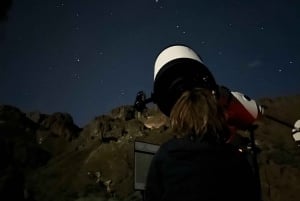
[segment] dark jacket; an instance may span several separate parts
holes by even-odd
[[[146,185],[145,196],[145,201],[215,201],[219,200],[242,201],[257,201],[258,192],[252,170],[245,156],[229,145],[224,143],[218,143],[213,140],[201,139],[195,139],[193,140],[189,137],[178,139],[173,139],[162,145],[156,154],[153,159],[148,173]]]

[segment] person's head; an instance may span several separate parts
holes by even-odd
[[[177,101],[171,110],[170,119],[171,126],[177,136],[183,136],[191,134],[196,135],[202,136],[207,133],[219,137],[223,134],[227,134],[228,130],[224,115],[222,109],[217,102],[216,98],[212,92],[206,89],[202,88],[195,88],[191,90],[185,91]]]

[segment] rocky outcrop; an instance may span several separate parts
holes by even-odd
[[[3,163],[1,164],[0,191],[2,195],[13,190],[21,192],[25,190],[27,198],[46,201],[55,200],[69,201],[78,200],[94,200],[99,198],[103,200],[141,200],[141,194],[134,191],[134,140],[157,144],[161,144],[172,137],[168,119],[155,108],[148,108],[144,113],[138,113],[130,106],[122,106],[113,110],[108,114],[95,117],[92,121],[82,128],[78,128],[74,123],[70,115],[64,113],[44,114],[38,112],[25,114],[15,107],[9,106],[0,106],[0,152]],[[288,126],[267,118],[267,114],[291,125],[300,117],[300,96],[271,99],[259,99],[260,104],[265,105],[265,116],[255,123],[257,127],[254,132],[256,140],[261,151],[258,156],[263,197],[263,201],[295,201],[299,199],[300,151],[291,137],[291,130]],[[249,137],[249,133],[245,131],[238,131],[242,139]]]
[[[255,132],[256,138],[260,143],[260,147],[262,151],[259,156],[260,171],[263,195],[263,200],[267,201],[298,200],[300,196],[299,180],[300,168],[300,147],[297,147],[292,137],[291,133],[292,127],[296,120],[300,118],[300,96],[283,97],[279,97],[275,99],[271,99],[267,98],[259,100],[260,104],[266,106],[265,115],[258,123],[258,127]]]
[[[34,122],[38,124],[40,124],[45,118],[49,116],[50,115],[43,114],[38,111],[34,111],[36,112],[30,112],[26,113],[26,117],[33,121]]]
[[[122,107],[118,107],[112,110],[109,115],[113,118],[125,120],[125,121],[130,120],[136,118],[137,113],[136,112],[133,106],[120,106]]]
[[[39,126],[26,117],[26,115],[17,108],[7,105],[0,105],[0,156],[1,160],[0,167],[0,193],[1,199],[6,198],[13,200],[24,200],[24,192],[26,184],[25,178],[29,171],[40,167],[46,164],[52,155],[44,150],[36,144],[35,132]]]
[[[32,115],[26,115],[29,117],[39,126],[35,133],[37,143],[41,145],[45,149],[54,155],[60,154],[67,150],[71,143],[74,139],[78,138],[79,134],[82,129],[75,125],[72,118],[70,114],[64,113],[54,113],[50,115],[42,114],[37,112],[33,113],[28,113]]]
[[[58,112],[51,115],[47,116],[40,122],[40,126],[41,126],[51,131],[52,134],[59,137],[63,137],[70,141],[75,138],[79,136],[78,135],[80,131],[79,127],[78,127],[74,124],[73,119],[70,114],[66,113],[58,113]]]
[[[162,113],[158,113],[154,115],[148,116],[144,122],[145,127],[149,128],[150,129],[155,129],[160,128],[164,126],[169,126],[168,118],[164,115]]]

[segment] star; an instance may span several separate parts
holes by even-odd
[[[124,90],[120,90],[120,95],[123,96],[125,95],[125,91]]]
[[[72,73],[71,75],[74,80],[79,80],[80,79],[80,75],[77,73]]]
[[[63,7],[65,5],[64,2],[61,2],[57,5],[55,6],[58,8]]]

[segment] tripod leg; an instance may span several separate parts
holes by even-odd
[[[260,175],[258,162],[257,158],[257,154],[258,148],[256,147],[254,134],[254,130],[252,129],[250,129],[250,134],[251,152],[251,159],[253,167],[254,173],[254,175],[256,183],[258,189],[257,190],[257,200],[261,200],[262,199],[261,190],[261,186]]]

